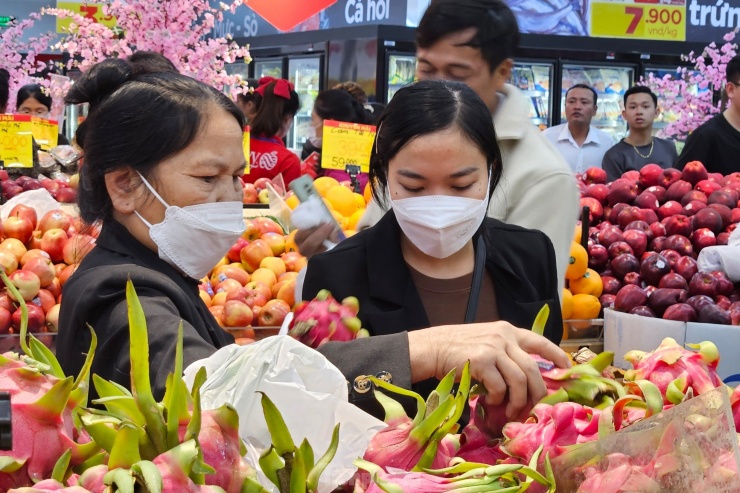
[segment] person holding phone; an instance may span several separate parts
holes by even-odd
[[[545,233],[515,226],[487,217],[488,207],[504,170],[491,115],[483,101],[465,84],[445,81],[424,81],[399,89],[381,117],[371,157],[370,174],[374,199],[388,202],[389,210],[377,224],[347,239],[329,251],[309,258],[302,298],[310,301],[321,289],[328,289],[338,300],[351,295],[359,298],[359,318],[372,337],[344,343],[327,343],[320,348],[352,382],[356,376],[386,372],[397,386],[412,388],[426,396],[446,373],[470,360],[472,376],[486,386],[489,404],[497,404],[509,396],[508,415],[513,416],[529,402],[537,402],[546,392],[537,365],[528,353],[536,353],[564,368],[568,363],[566,354],[557,347],[563,332],[554,248]],[[543,337],[528,330],[543,305],[549,305],[550,313]]]

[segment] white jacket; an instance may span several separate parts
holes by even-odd
[[[513,86],[507,84],[502,91],[504,95],[494,117],[495,128],[503,160],[503,174],[490,203],[489,216],[508,223],[544,232],[552,241],[556,255],[558,278],[564,283],[579,207],[579,191],[570,167],[554,147],[529,120],[529,109],[524,95]],[[373,200],[357,227],[358,231],[370,226],[379,220],[384,212]]]

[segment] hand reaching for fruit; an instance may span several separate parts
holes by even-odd
[[[515,417],[530,402],[537,402],[548,393],[537,365],[530,354],[535,354],[553,362],[558,368],[569,368],[570,360],[560,348],[545,338],[529,330],[520,329],[504,321],[485,323],[435,327],[408,332],[412,382],[418,382],[432,377],[441,378],[453,368],[462,368],[466,361],[470,360],[471,377],[482,383],[488,392],[486,403],[493,405],[499,404],[508,396],[509,402],[506,409],[507,417]]]

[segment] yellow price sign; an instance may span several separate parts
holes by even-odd
[[[248,125],[244,127],[242,146],[243,146],[243,152],[245,157],[246,163],[245,174],[249,174],[250,172],[251,157],[250,148],[250,138],[251,140],[250,132],[250,128]]]
[[[57,146],[59,133],[58,128],[58,122],[54,120],[43,119],[36,117],[32,117],[31,121],[32,125],[32,134],[37,143],[42,150],[49,150],[52,148]]]
[[[117,23],[117,19],[110,15],[105,15],[102,4],[94,4],[86,2],[57,1],[57,8],[71,11],[88,19],[92,19],[95,23],[99,23],[111,28],[115,27]],[[56,24],[57,33],[63,33],[68,32],[69,28],[73,21],[72,17],[62,18],[57,17]]]
[[[678,6],[651,4],[604,2],[591,2],[591,36],[600,37],[630,38],[669,41],[686,41],[686,11],[685,6]]]
[[[321,167],[325,169],[334,169],[344,171],[347,165],[359,165],[362,172],[369,172],[370,157],[377,127],[370,125],[366,125],[325,120],[323,126]]]
[[[32,124],[30,115],[0,115],[0,160],[3,161],[6,168],[12,167],[17,168],[33,168],[33,151]]]

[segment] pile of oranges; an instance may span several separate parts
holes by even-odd
[[[353,192],[348,182],[338,182],[335,178],[325,176],[314,179],[314,186],[347,237],[352,236],[356,231],[357,225],[362,217],[371,198],[369,183],[366,187],[363,194]],[[299,204],[298,198],[291,194],[285,199],[286,203],[292,210]]]
[[[598,317],[601,310],[601,304],[599,300],[603,290],[603,286],[601,278],[597,272],[588,268],[588,252],[580,243],[581,228],[577,225],[573,243],[571,247],[569,263],[566,273],[567,287],[563,290],[562,303],[562,315],[564,320],[590,320]],[[584,322],[584,328],[589,325]]]

